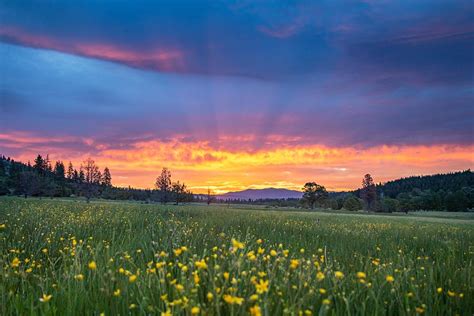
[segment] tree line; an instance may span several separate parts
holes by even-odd
[[[344,209],[352,211],[363,210],[377,212],[404,212],[422,210],[447,211],[452,212],[474,210],[474,175],[470,169],[466,171],[428,176],[403,178],[382,184],[375,184],[371,175],[367,174],[363,177],[361,188],[350,192],[328,193],[324,186],[311,182],[305,184],[303,188],[303,198],[299,201],[301,206],[311,208],[315,206],[334,209]]]
[[[376,212],[405,212],[417,210],[456,211],[465,211],[474,209],[474,174],[469,170],[445,174],[439,174],[428,176],[415,176],[376,184],[369,173],[362,178],[361,188],[348,192],[328,192],[324,186],[313,182],[306,183],[303,188],[303,197],[299,199],[224,200],[217,199],[208,191],[208,195],[194,195],[182,181],[172,181],[171,170],[164,168],[156,179],[153,189],[120,188],[112,186],[112,175],[107,167],[102,170],[90,157],[76,169],[70,161],[66,167],[63,161],[50,162],[49,156],[37,155],[33,164],[18,162],[4,156],[0,156],[0,195],[15,195],[45,197],[68,197],[72,196],[83,197],[88,201],[92,198],[99,198],[117,200],[131,200],[149,202],[173,203],[177,204],[186,202],[258,204],[271,206],[292,207],[344,209],[352,211],[361,210]]]
[[[142,189],[113,187],[112,182],[112,176],[109,168],[105,167],[102,171],[92,158],[88,158],[76,169],[70,161],[65,168],[64,161],[51,162],[48,155],[44,156],[38,154],[34,161],[32,166],[29,162],[25,164],[0,155],[0,195],[14,195],[27,197],[31,196],[38,197],[83,197],[89,202],[91,198],[99,198],[117,200],[133,200],[149,202],[158,202],[165,203],[172,202],[176,204],[193,201],[193,193],[187,189],[185,184],[178,181],[171,183],[171,172],[165,167],[157,179],[154,189]]]

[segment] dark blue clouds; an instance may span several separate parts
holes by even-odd
[[[4,1],[0,7],[1,27],[7,30],[17,30],[35,37],[45,37],[54,41],[61,50],[84,55],[91,55],[90,50],[86,51],[76,46],[109,45],[121,51],[130,51],[146,55],[158,50],[182,53],[182,63],[169,70],[213,74],[240,75],[271,79],[318,72],[330,72],[338,65],[360,66],[358,72],[381,63],[389,68],[395,66],[428,68],[435,63],[444,71],[448,67],[458,68],[473,61],[467,56],[472,47],[473,25],[473,11],[469,1],[366,1],[142,1]],[[28,45],[28,40],[23,40],[13,32],[4,31],[2,36],[5,41],[18,42]],[[141,61],[140,67],[164,70],[150,61]],[[467,71],[458,71],[456,75],[467,77]],[[122,58],[122,63],[133,64],[126,58]]]

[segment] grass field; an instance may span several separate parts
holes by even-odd
[[[92,202],[0,198],[0,243],[2,272],[0,276],[0,315],[125,315],[129,314],[230,315],[250,314],[255,315],[412,315],[416,314],[443,315],[471,315],[474,311],[474,220],[472,214],[420,213],[411,215],[375,215],[322,212],[271,211],[259,208],[250,209],[211,205],[167,206],[112,202]]]

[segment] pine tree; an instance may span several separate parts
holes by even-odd
[[[161,173],[159,177],[158,176],[155,183],[155,187],[159,190],[160,190],[161,198],[161,203],[166,204],[169,200],[169,194],[171,190],[171,175],[170,171],[166,168],[163,168]]]
[[[34,168],[36,172],[41,173],[45,170],[45,162],[41,155],[39,153],[34,161],[33,169]]]
[[[375,185],[373,179],[370,174],[366,174],[363,179],[362,182],[361,198],[366,202],[366,206],[368,211],[372,210],[372,209],[377,198],[377,194]]]
[[[44,161],[44,168],[42,168],[46,171],[52,172],[52,168],[51,163],[49,158],[49,154],[47,154],[46,159]]]
[[[112,185],[112,181],[111,183],[112,178],[109,170],[108,167],[105,167],[102,177],[102,185],[107,187],[111,187]]]
[[[54,169],[54,173],[55,173],[57,179],[62,180],[60,181],[64,180],[65,176],[65,167],[62,161],[56,161]]]
[[[69,162],[67,173],[67,179],[72,180],[74,177],[74,170],[73,166],[71,162]]]

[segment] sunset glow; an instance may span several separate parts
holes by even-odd
[[[97,143],[92,139],[57,138],[45,139],[33,137],[29,138],[25,135],[0,135],[0,145],[11,150],[22,149],[17,158],[23,161],[32,160],[36,152],[51,152],[50,158],[70,161],[77,166],[89,157],[88,153],[78,153],[72,148],[64,148],[61,144],[74,143],[82,143],[90,149],[86,152],[95,151],[93,157],[100,166],[107,166],[114,171],[116,185],[149,188],[153,187],[154,179],[164,165],[171,169],[177,178],[185,179],[194,192],[205,193],[209,187],[216,193],[221,193],[249,188],[279,187],[299,190],[309,178],[324,182],[333,191],[350,190],[358,187],[364,172],[370,172],[377,176],[376,181],[383,182],[399,177],[460,170],[473,164],[473,146],[380,146],[364,149],[349,147],[328,147],[319,145],[305,146],[280,146],[252,151],[238,150],[231,148],[215,148],[208,142],[187,142],[177,139],[162,141],[139,141],[124,149],[112,148],[109,144]]]

